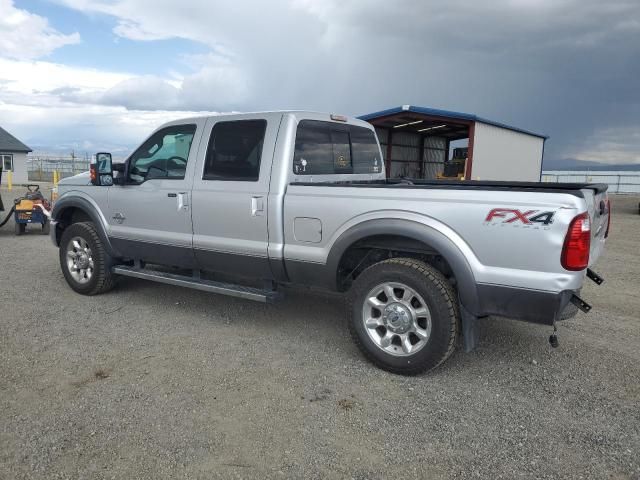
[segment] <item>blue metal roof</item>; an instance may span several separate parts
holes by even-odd
[[[546,135],[540,134],[477,116],[473,114],[423,107],[408,105],[402,106],[393,108],[359,116],[358,118],[365,121],[370,121],[379,118],[405,112],[410,112],[433,116],[446,117],[456,119],[479,122],[525,134],[545,139],[550,138]]]

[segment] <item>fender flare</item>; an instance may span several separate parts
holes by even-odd
[[[343,255],[349,247],[358,241],[374,235],[394,235],[403,236],[423,243],[433,249],[448,262],[456,278],[459,300],[466,310],[475,314],[479,314],[479,306],[477,284],[472,269],[463,253],[450,238],[441,232],[430,226],[412,220],[394,219],[374,219],[364,221],[348,229],[334,242],[327,259],[327,270],[335,277],[332,279],[333,285],[337,290],[337,277],[338,267]]]
[[[110,241],[103,221],[97,209],[91,202],[84,198],[79,196],[61,197],[54,205],[51,215],[52,220],[56,223],[54,236],[55,242],[59,247],[60,239],[60,234],[58,233],[60,220],[65,210],[72,208],[78,209],[87,214],[96,228],[98,234],[109,255],[113,257],[121,257],[122,255],[115,249]]]

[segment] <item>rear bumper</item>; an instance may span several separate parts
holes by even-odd
[[[478,284],[479,304],[480,316],[489,315],[496,315],[544,325],[552,325],[554,321],[559,320],[563,311],[576,291],[570,290],[559,292],[553,292],[525,289],[489,284]]]

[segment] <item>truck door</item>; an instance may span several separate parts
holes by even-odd
[[[266,114],[233,120],[209,119],[206,126],[193,187],[193,239],[195,258],[201,269],[254,278],[272,279],[267,250],[268,245],[267,210],[270,177],[276,138],[281,114]]]
[[[199,141],[205,119],[183,124],[177,124],[165,127],[152,134],[128,159],[126,184],[111,186],[108,197],[107,220],[109,224],[109,234],[115,247],[128,257],[140,259],[149,262],[188,268],[193,268],[194,262],[192,242],[191,191]]]

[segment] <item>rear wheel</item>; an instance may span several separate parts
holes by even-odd
[[[59,256],[61,268],[66,281],[74,291],[86,295],[94,295],[106,292],[112,288],[115,280],[111,268],[113,264],[113,258],[108,255],[92,222],[82,222],[73,224],[64,230],[60,243]]]
[[[349,328],[353,339],[367,358],[380,367],[394,373],[409,375],[418,374],[437,367],[453,353],[459,327],[459,314],[455,292],[446,279],[439,271],[424,262],[409,258],[394,258],[375,264],[364,271],[355,281],[349,296]]]
[[[41,234],[44,235],[49,235],[50,231],[50,221],[47,219],[42,225]]]
[[[26,231],[26,224],[16,222],[15,225],[15,235],[19,236],[24,234]]]

